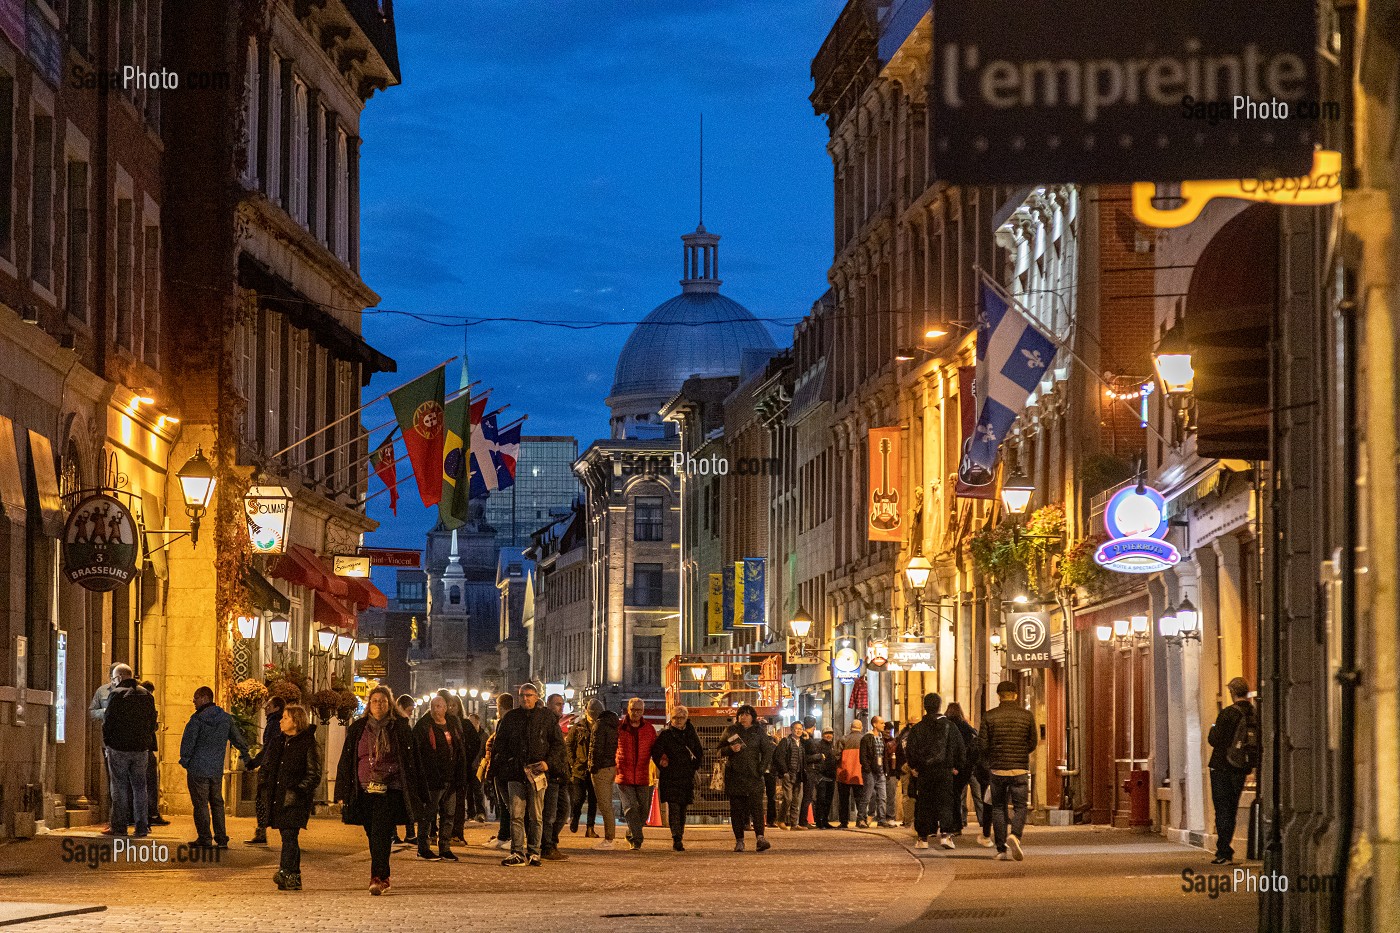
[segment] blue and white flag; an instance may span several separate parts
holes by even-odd
[[[471,498],[484,498],[491,492],[497,492],[508,488],[514,484],[516,467],[520,449],[521,425],[514,425],[503,432],[498,429],[497,419],[494,413],[483,417],[478,425],[474,426],[471,446],[472,454]]]
[[[1041,332],[1019,311],[984,281],[979,284],[981,312],[977,336],[977,411],[975,431],[965,447],[964,466],[994,471],[999,446],[1015,420],[1025,408],[1031,394],[1049,370],[1057,351],[1057,345]]]

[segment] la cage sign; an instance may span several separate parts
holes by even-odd
[[[1098,548],[1094,559],[1101,567],[1118,572],[1139,574],[1160,572],[1175,566],[1181,559],[1176,547],[1164,540],[1168,529],[1165,498],[1154,488],[1130,486],[1113,495],[1105,510],[1105,527],[1110,539]]]

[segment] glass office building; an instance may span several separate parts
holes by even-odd
[[[486,520],[496,531],[496,547],[528,547],[531,542],[531,533],[550,523],[551,518],[568,513],[572,504],[582,491],[572,466],[578,455],[577,439],[569,436],[523,436],[516,468],[516,483],[507,490],[491,493],[486,500]]]

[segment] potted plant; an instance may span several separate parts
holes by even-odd
[[[1057,569],[1061,586],[1080,591],[1085,597],[1092,598],[1099,596],[1106,590],[1110,581],[1110,574],[1094,560],[1094,556],[1104,539],[1092,536],[1078,540],[1060,556]]]
[[[322,723],[329,723],[331,719],[336,713],[341,701],[339,692],[329,688],[324,688],[313,693],[308,704]]]

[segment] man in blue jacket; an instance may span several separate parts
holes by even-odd
[[[227,848],[228,842],[222,786],[226,747],[230,743],[238,750],[245,766],[252,762],[248,744],[228,713],[215,704],[212,688],[202,686],[195,691],[193,698],[195,710],[186,726],[181,740],[180,763],[187,771],[187,779],[198,837],[190,846]]]

